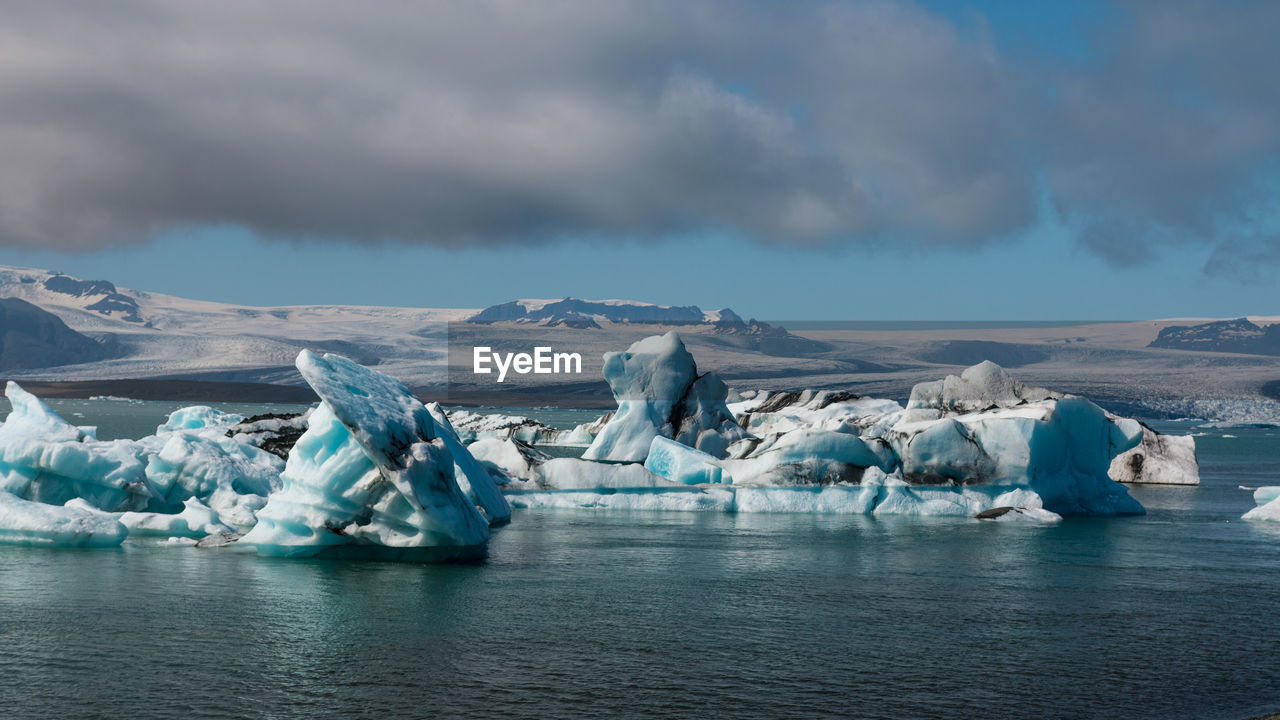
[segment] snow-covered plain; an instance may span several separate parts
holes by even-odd
[[[600,357],[668,327],[633,323],[613,323],[601,316],[591,329],[513,322],[454,325],[466,352],[448,353],[449,323],[468,319],[476,310],[325,305],[264,307],[198,301],[71,278],[44,270],[0,266],[0,297],[18,297],[56,314],[74,330],[109,342],[115,358],[76,365],[9,371],[9,378],[24,381],[92,381],[169,378],[301,384],[292,360],[301,349],[339,353],[398,378],[410,386],[440,396],[448,378],[450,396],[464,402],[492,402],[492,386],[470,376],[470,345],[502,345],[521,348],[548,345],[581,353],[584,363],[582,376],[555,377],[551,386],[503,396],[520,405],[557,404],[572,396],[577,407],[604,407],[611,402],[600,376]],[[707,324],[678,326],[688,350],[737,388],[786,390],[858,388],[863,395],[904,399],[914,385],[952,373],[985,357],[1014,369],[1026,382],[1084,396],[1121,415],[1162,418],[1190,417],[1225,423],[1280,423],[1280,400],[1262,391],[1276,379],[1276,357],[1147,347],[1163,328],[1206,321],[1199,318],[1025,327],[893,328],[787,326],[796,337],[784,339],[717,334],[714,321],[723,319],[719,310],[700,315]],[[659,307],[639,302],[610,299],[600,306],[636,309]],[[546,306],[550,301],[517,301],[521,312]],[[1277,322],[1277,318],[1250,316],[1258,324]]]
[[[195,300],[123,288],[105,288],[43,270],[0,266],[0,296],[19,297],[57,315],[73,329],[96,338],[109,334],[122,350],[118,359],[40,370],[11,372],[9,376],[20,379],[92,380],[181,376],[213,380],[246,380],[287,384],[302,384],[292,364],[300,349],[330,350],[355,356],[417,387],[444,384],[448,322],[467,318],[475,310],[325,305],[258,307]],[[49,279],[61,277],[72,282],[52,285],[64,291],[48,289]],[[128,311],[111,309],[123,305]]]

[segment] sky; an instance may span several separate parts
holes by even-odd
[[[520,297],[621,298],[734,310],[756,318],[829,320],[1114,319],[1280,315],[1280,85],[1274,83],[1280,4],[1259,2],[799,2],[394,3],[284,2],[267,5],[234,0],[224,3],[16,3],[0,34],[0,261],[187,297],[259,305],[324,303],[478,308]]]

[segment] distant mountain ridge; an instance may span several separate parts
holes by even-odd
[[[615,323],[675,325],[690,325],[724,323],[743,324],[743,319],[727,307],[718,311],[704,311],[696,306],[669,306],[621,300],[591,301],[573,298],[566,298],[559,300],[538,300],[522,299],[491,306],[468,318],[468,322],[482,324],[509,322],[544,324],[548,326],[597,327],[600,320]]]
[[[1228,319],[1187,326],[1171,326],[1161,329],[1157,337],[1147,347],[1197,351],[1237,353],[1272,356],[1280,356],[1280,323],[1261,326],[1246,318]]]
[[[61,366],[109,359],[114,353],[110,343],[100,343],[71,329],[57,316],[21,299],[15,298],[0,298],[0,370],[28,369]]]
[[[119,313],[122,320],[141,324],[144,319],[140,316],[138,302],[133,298],[118,291],[113,283],[103,280],[94,280],[86,281],[59,274],[44,279],[43,286],[47,290],[77,298],[98,298],[94,303],[86,305],[85,309],[110,317],[114,313]]]

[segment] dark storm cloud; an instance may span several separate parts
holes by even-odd
[[[1005,236],[1033,224],[1042,191],[1083,228],[1085,240],[1112,259],[1139,260],[1154,243],[1204,240],[1267,200],[1256,182],[1277,152],[1277,88],[1268,78],[1280,59],[1267,31],[1280,21],[1276,5],[1153,4],[1130,7],[1083,68],[1040,63],[1032,73],[988,38],[980,19],[962,27],[916,6],[875,2],[749,3],[388,3],[25,3],[7,6],[0,38],[0,241],[12,245],[84,248],[143,239],[181,225],[235,224],[275,237],[454,244],[546,241],[566,236],[639,237],[702,231],[729,232],[767,242],[810,244],[853,241],[971,244]]]

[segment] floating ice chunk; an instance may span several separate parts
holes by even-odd
[[[660,436],[653,438],[644,466],[647,470],[668,480],[686,485],[709,484],[718,484],[724,482],[723,471],[713,456]]]
[[[680,486],[680,483],[673,482],[651,472],[639,463],[607,463],[571,458],[554,458],[536,467],[533,474],[532,487],[553,490],[614,489],[637,489]]]
[[[975,516],[977,519],[1002,522],[1061,522],[1062,516],[1042,508],[1036,508],[1001,506],[982,512]]]
[[[207,406],[192,406],[179,409],[171,413],[164,424],[157,428],[157,434],[162,434],[174,431],[208,431],[221,434],[244,419],[242,415],[223,412]]]
[[[1194,436],[1186,435],[1180,436],[1162,434],[1143,424],[1143,436],[1140,445],[1118,455],[1112,460],[1109,470],[1110,477],[1117,482],[1148,484],[1197,485],[1200,481]]]
[[[153,495],[145,474],[145,454],[140,444],[126,440],[99,442],[91,434],[66,422],[38,399],[12,382],[8,382],[5,393],[12,405],[12,411],[0,429],[0,489],[27,500],[54,505],[61,505],[74,498],[83,498],[96,508],[109,511],[144,508]]]
[[[0,543],[39,546],[82,547],[115,547],[123,541],[129,531],[112,514],[100,511],[82,502],[71,501],[68,505],[55,505],[25,500],[8,492],[0,491]]]
[[[998,366],[986,364],[981,373],[972,373],[969,380],[954,388],[946,382],[921,384],[934,387],[913,393],[912,407],[891,422],[883,434],[898,455],[905,478],[914,484],[936,484],[947,480],[966,485],[1026,485],[1038,493],[1047,509],[1060,514],[1140,514],[1144,511],[1123,486],[1107,477],[1112,458],[1138,444],[1142,438],[1142,425],[1132,420],[1109,417],[1102,409],[1082,397],[1063,396],[1002,379]],[[964,409],[990,401],[995,405],[976,413]]]
[[[467,447],[473,456],[487,469],[497,482],[505,484],[513,480],[527,481],[532,479],[534,470],[539,465],[551,459],[549,455],[517,440],[510,439],[486,438],[476,441]]]
[[[1267,504],[1280,497],[1280,486],[1262,486],[1255,489],[1253,493],[1255,504],[1259,506]]]
[[[1254,499],[1257,506],[1243,515],[1243,519],[1250,520],[1259,520],[1280,521],[1280,486],[1265,486],[1257,488],[1254,492]]]
[[[214,432],[175,429],[141,441],[150,451],[145,472],[155,495],[149,509],[164,512],[175,512],[188,498],[196,498],[219,514],[223,522],[240,529],[246,529],[255,525],[257,512],[266,504],[267,496],[281,485],[279,477],[285,463],[279,457],[266,451],[224,436],[217,427]]]
[[[635,343],[624,353],[605,354],[603,373],[618,404],[618,410],[602,429],[584,454],[583,459],[622,462],[644,462],[654,437],[667,437],[718,457],[723,456],[729,444],[748,435],[734,419],[725,404],[728,388],[714,372],[699,376],[693,359],[675,330],[664,335],[648,337]]]
[[[195,498],[188,498],[184,503],[184,508],[182,512],[174,514],[139,512],[127,512],[120,514],[119,521],[129,529],[130,535],[157,535],[169,537],[201,538],[207,535],[233,532],[232,528],[220,522],[218,514]]]
[[[257,523],[243,538],[244,543],[255,545],[260,554],[279,555],[312,555],[321,552],[324,547],[348,544],[354,540],[343,529],[365,516],[370,523],[377,520],[372,507],[377,497],[392,490],[364,451],[326,404],[322,403],[309,417],[307,430],[294,446],[282,474],[283,489],[270,495],[267,504],[257,513]]]
[[[455,480],[455,458],[448,446],[453,441],[402,383],[336,355],[318,356],[303,350],[296,363],[303,376],[323,401],[309,419],[309,426],[292,451],[282,476],[284,488],[273,495],[259,514],[259,523],[240,542],[255,545],[260,554],[296,555],[381,553],[378,548],[396,549],[404,558],[433,559],[482,556],[489,536],[488,522]]]

